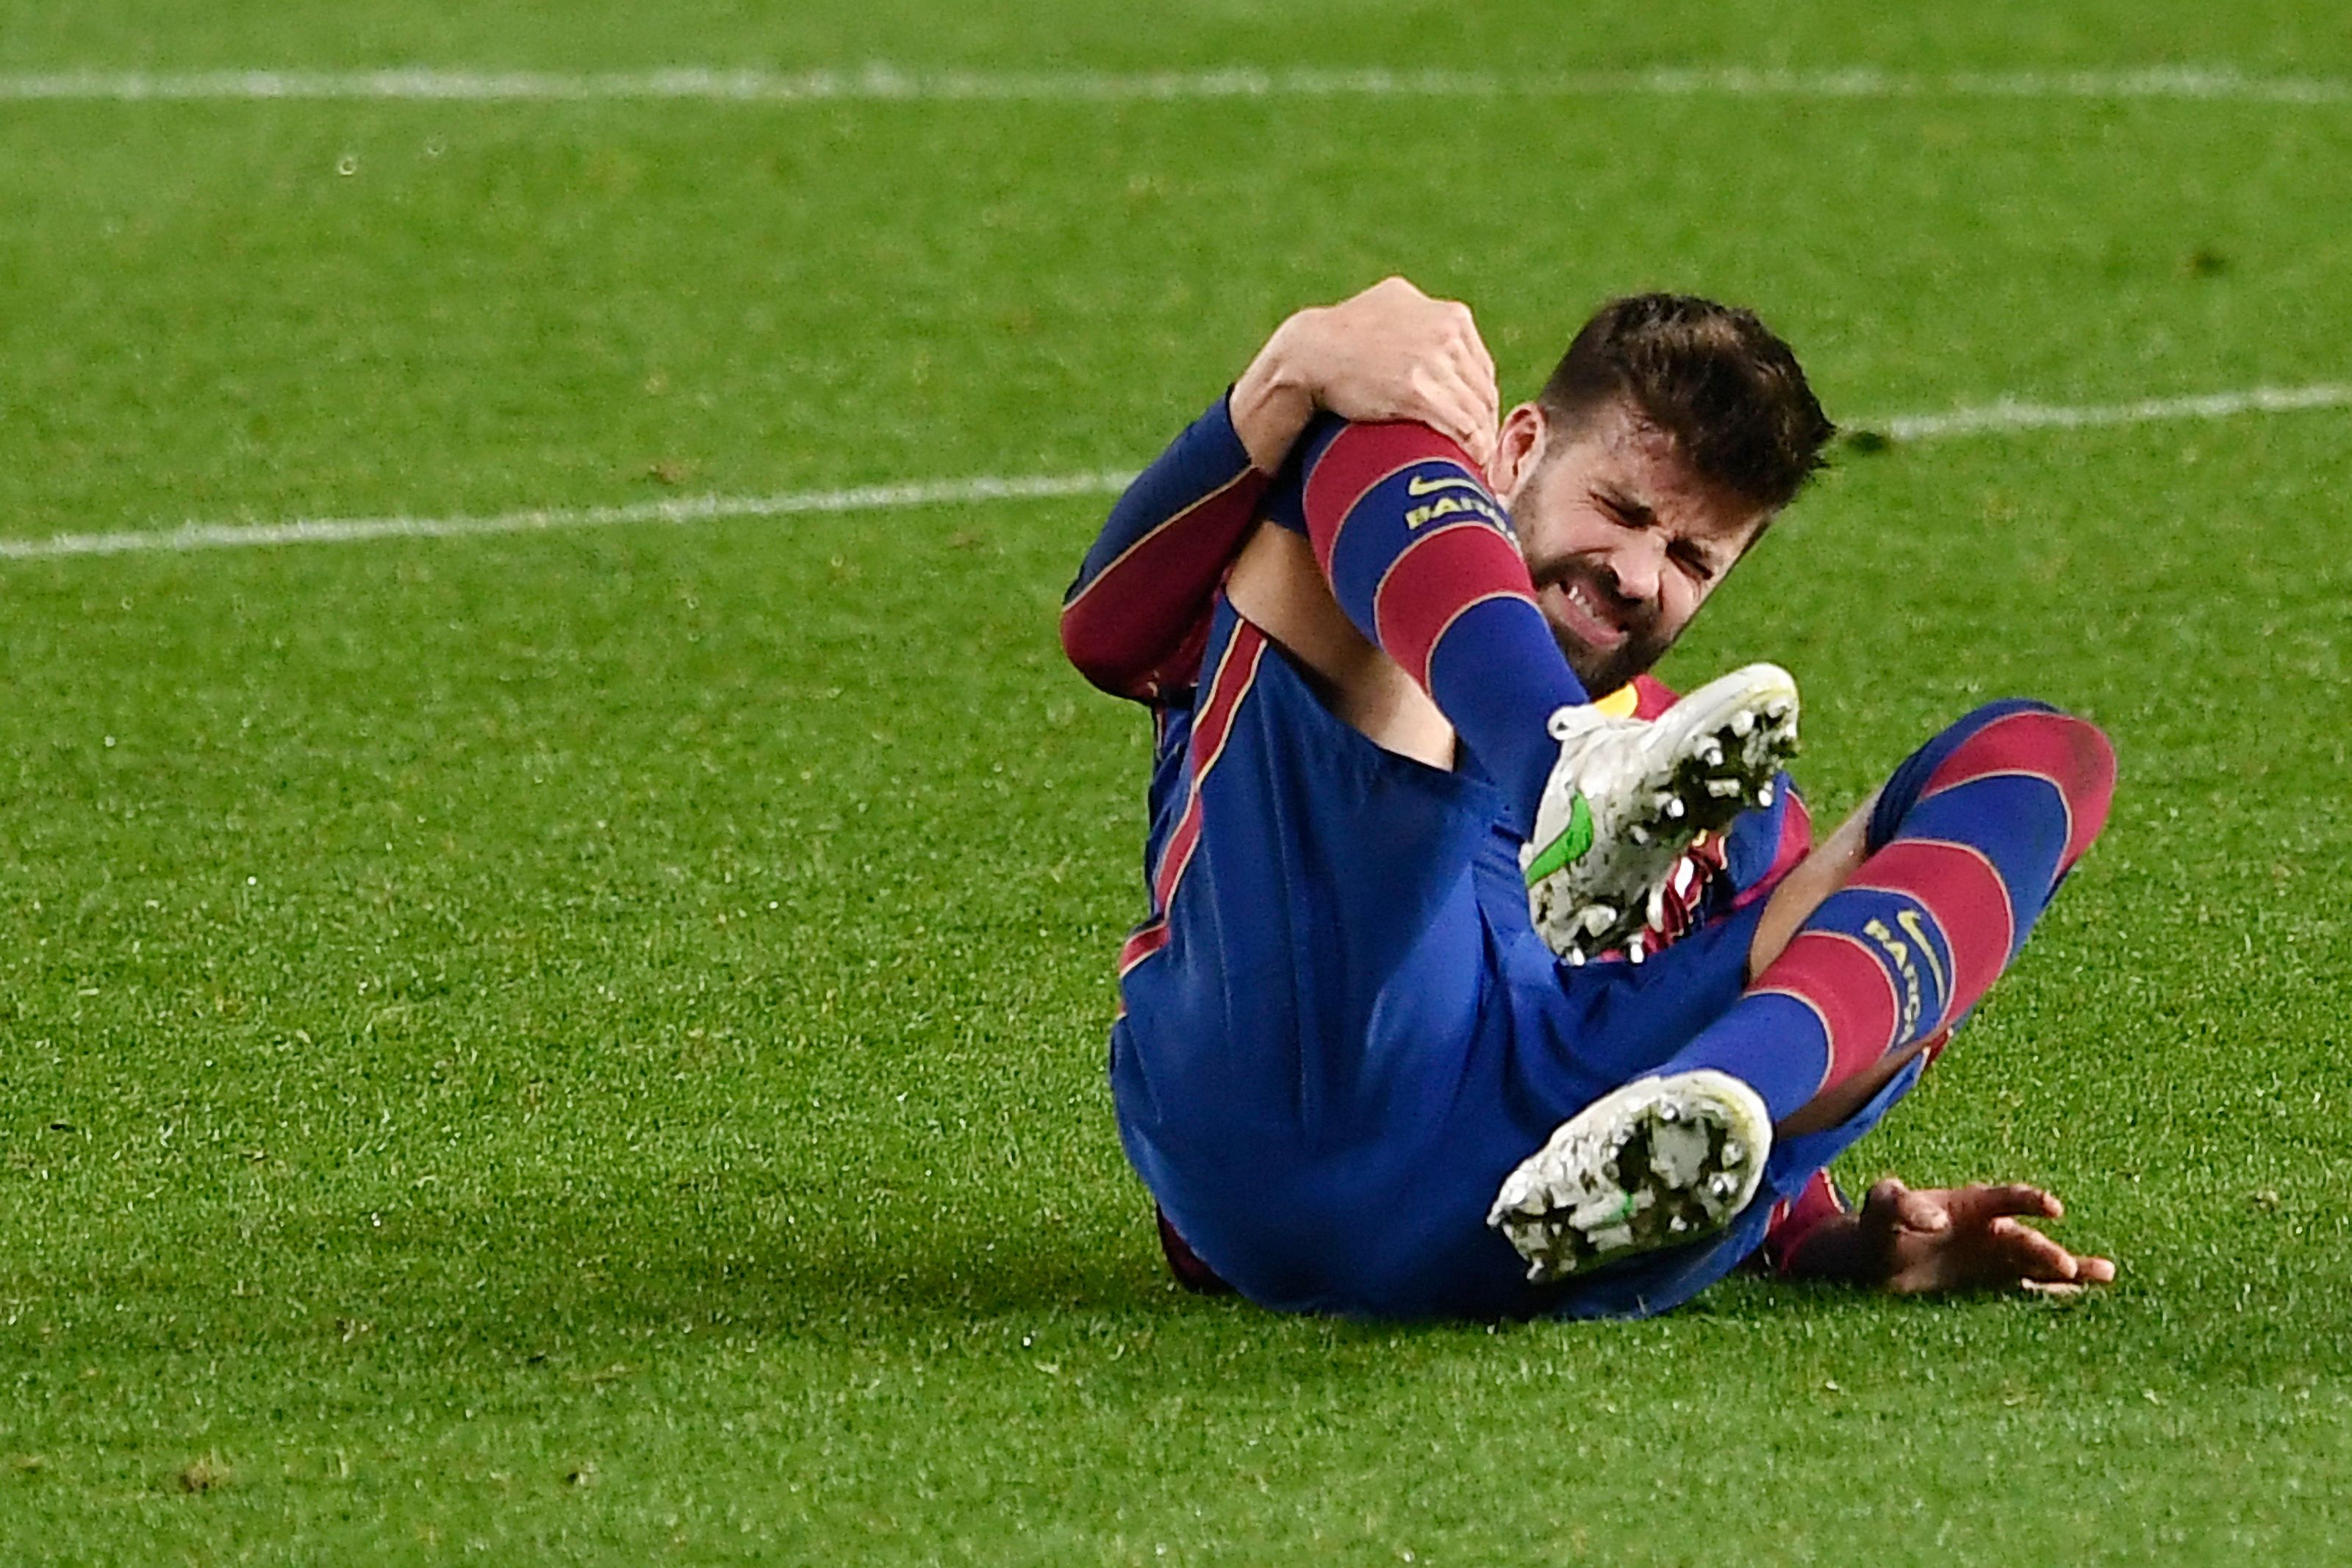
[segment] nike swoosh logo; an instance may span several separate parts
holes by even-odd
[[[1937,956],[1920,918],[1915,911],[1907,909],[1897,912],[1896,922],[1913,939],[1934,975],[1939,991],[1948,995],[1948,984],[1942,966]]]
[[[1475,480],[1466,477],[1451,477],[1425,480],[1418,475],[1408,477],[1408,495],[1416,497],[1449,488],[1462,488],[1483,492],[1483,486]]]

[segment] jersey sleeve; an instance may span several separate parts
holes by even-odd
[[[1816,1171],[1797,1196],[1775,1206],[1763,1245],[1753,1261],[1762,1270],[1785,1277],[1799,1246],[1822,1223],[1849,1212],[1849,1205],[1826,1171]]]
[[[1115,506],[1066,596],[1060,620],[1061,643],[1073,665],[1098,688],[1142,702],[1158,703],[1195,684],[1214,595],[1255,518],[1271,480],[1254,468],[1222,396],[1130,485]]]

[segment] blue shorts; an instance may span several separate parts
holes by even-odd
[[[1760,901],[1709,919],[1639,967],[1618,960],[1564,968],[1531,929],[1517,851],[1495,789],[1477,776],[1431,768],[1384,750],[1327,710],[1288,658],[1221,600],[1192,703],[1162,716],[1148,862],[1156,914],[1126,944],[1109,1069],[1124,1147],[1175,1229],[1209,1267],[1249,1299],[1270,1308],[1387,1317],[1640,1314],[1670,1309],[1720,1277],[1760,1244],[1771,1207],[1868,1128],[1916,1076],[1916,1065],[1848,1124],[1776,1147],[1762,1192],[1726,1235],[1552,1287],[1528,1285],[1522,1259],[1484,1219],[1504,1176],[1595,1097],[1654,1070],[1738,998]]]

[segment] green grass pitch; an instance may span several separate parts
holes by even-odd
[[[2125,778],[2113,828],[1976,1024],[1843,1176],[2043,1181],[2072,1205],[2060,1234],[2125,1270],[2097,1299],[1899,1303],[1736,1281],[1657,1322],[1401,1328],[1279,1319],[1167,1285],[1101,1082],[1115,946],[1138,914],[1143,722],[1060,665],[1051,614],[1101,506],[1077,498],[337,545],[0,560],[0,1563],[1548,1563],[2337,1561],[2352,1549],[2352,936],[2345,919],[2351,416],[2341,409],[1912,441],[1848,454],[1725,591],[1666,674],[1777,657],[1808,690],[1807,788],[1832,816],[1958,709],[2017,690],[2083,709],[2116,737]],[[1218,390],[1284,311],[1398,271],[1475,304],[1511,392],[1526,392],[1593,302],[1629,287],[1691,287],[1755,304],[1790,337],[1846,421],[2019,399],[2074,406],[2351,377],[2352,252],[2341,223],[2352,101],[1931,92],[817,102],[0,101],[0,539],[297,517],[439,517],[1135,465]],[[2352,79],[2352,36],[2326,5],[2000,6],[1494,5],[8,5],[0,69],[897,68],[999,73],[1428,66],[1512,75],[1659,66],[1952,73],[2181,68]]]

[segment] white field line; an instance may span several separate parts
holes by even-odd
[[[2043,405],[2004,398],[1988,405],[1853,422],[1853,429],[1877,431],[1897,441],[1929,440],[1978,434],[2126,425],[2164,421],[2223,419],[2253,413],[2285,413],[2352,406],[2352,383],[2323,383],[2290,388],[2263,387],[2241,391],[2094,405]]]
[[[170,529],[57,535],[44,539],[0,539],[0,560],[363,541],[392,538],[451,538],[651,524],[682,525],[733,518],[901,509],[920,507],[1118,494],[1133,477],[1132,472],[1096,472],[1063,476],[973,478],[907,483],[754,497],[714,496],[593,507],[545,508],[478,516],[312,518],[269,523],[190,523]]]
[[[909,68],[873,65],[851,69],[691,68],[578,74],[416,67],[365,70],[69,71],[0,75],[0,101],[404,100],[469,102],[673,100],[782,105],[852,101],[1094,102],[1303,98],[1770,98],[1831,99],[1948,99],[2230,101],[2290,105],[2352,104],[2352,78],[2249,75],[2226,66],[1919,74],[1865,68],[1814,70],[1703,67],[1570,72],[1541,76],[1447,70],[1239,68],[1185,72],[995,71]]]
[[[458,538],[653,524],[682,525],[726,519],[892,510],[1018,500],[1105,497],[1118,494],[1135,476],[1131,471],[1108,470],[1055,476],[986,476],[746,497],[714,496],[604,507],[535,509],[478,516],[310,518],[270,523],[189,523],[173,528],[57,535],[45,538],[0,538],[0,561],[425,538]],[[2352,407],[2352,383],[2323,383],[2092,405],[2045,405],[2004,399],[1987,405],[1853,421],[1849,428],[1909,442],[2051,429],[2076,429]]]

